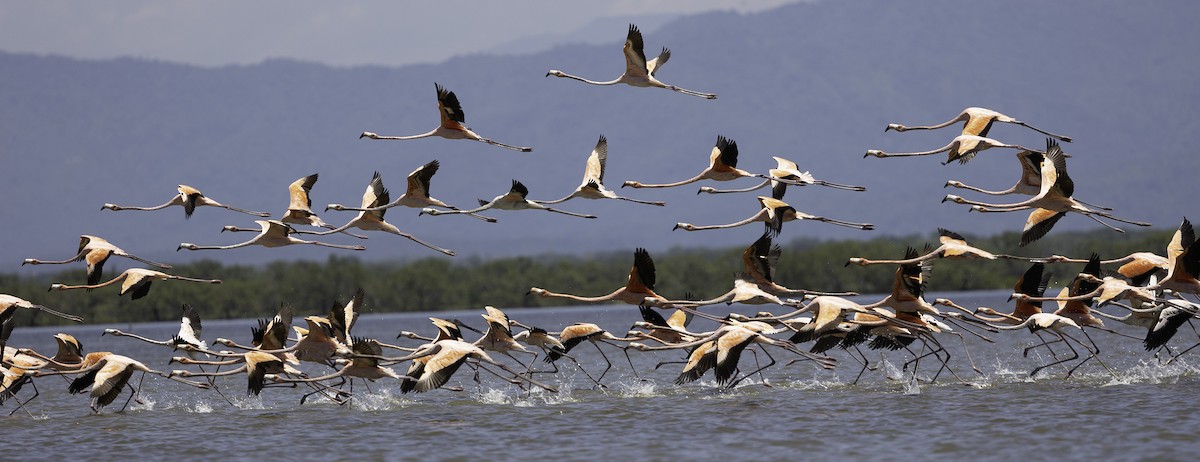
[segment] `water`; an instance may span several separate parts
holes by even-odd
[[[301,459],[356,460],[434,459],[439,460],[534,457],[562,460],[771,459],[949,459],[978,458],[1011,460],[1023,457],[1192,460],[1200,445],[1193,432],[1200,424],[1195,408],[1199,354],[1163,367],[1135,340],[1093,330],[1104,363],[1115,371],[1115,377],[1094,361],[1082,366],[1070,380],[1063,380],[1064,368],[1051,368],[1032,380],[1027,373],[1048,358],[1039,352],[1022,359],[1020,351],[1037,339],[1026,331],[991,333],[995,345],[971,337],[966,341],[983,375],[972,372],[955,337],[944,338],[955,372],[973,384],[966,387],[944,373],[936,383],[911,383],[899,368],[908,357],[891,351],[879,371],[867,371],[858,385],[850,385],[860,366],[838,349],[831,353],[842,362],[837,371],[824,371],[804,362],[782,367],[792,354],[773,348],[770,353],[781,362],[764,373],[772,388],[756,377],[729,391],[718,390],[710,372],[698,382],[677,387],[673,382],[681,366],[669,365],[653,371],[656,362],[677,359],[678,352],[630,353],[644,381],[635,380],[621,350],[604,347],[613,367],[604,380],[609,390],[592,390],[590,381],[564,360],[559,375],[537,377],[560,387],[560,393],[525,393],[485,373],[478,388],[465,367],[449,382],[465,390],[402,395],[393,381],[354,385],[355,399],[344,407],[322,400],[299,405],[302,390],[267,388],[261,398],[245,398],[245,375],[219,380],[232,405],[212,391],[197,390],[150,375],[143,385],[144,402],[117,414],[125,395],[97,415],[90,414],[87,396],[66,394],[67,382],[55,376],[36,380],[41,394],[28,405],[34,419],[23,413],[0,418],[0,432],[35,453],[50,459],[131,457],[245,460],[296,453]],[[9,344],[54,352],[52,334],[63,330],[82,340],[86,351],[113,351],[142,360],[152,368],[168,370],[169,350],[130,339],[98,335],[107,326],[155,338],[166,338],[178,328],[176,323],[17,329]],[[608,305],[594,308],[507,309],[511,318],[553,330],[577,321],[595,322],[619,336],[639,317],[634,306]],[[391,341],[400,330],[432,333],[425,314],[364,315],[354,333]],[[224,337],[247,343],[252,320],[204,321],[204,339]],[[964,306],[1002,306],[1007,292],[947,294]],[[584,343],[572,352],[591,373],[598,374],[605,363],[593,346]],[[479,311],[437,313],[482,328]],[[1197,338],[1186,327],[1171,345],[1188,346]],[[1110,327],[1138,337],[1139,329],[1109,321]],[[742,357],[742,371],[753,370],[754,356]],[[697,318],[691,329],[708,330],[713,324]],[[936,369],[923,360],[920,375],[927,378]],[[306,363],[302,368],[317,374],[322,369]],[[866,351],[872,361],[880,360],[880,352]],[[760,307],[732,307],[750,314]],[[706,308],[707,312],[725,312],[723,306]],[[1,409],[5,414],[15,408],[11,402]]]

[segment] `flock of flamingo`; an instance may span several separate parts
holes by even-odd
[[[751,177],[763,180],[753,188],[722,190],[703,186],[698,193],[746,193],[770,186],[770,195],[757,197],[762,209],[749,217],[726,225],[700,226],[679,222],[674,228],[695,231],[764,222],[765,228],[741,255],[744,268],[726,294],[707,300],[670,299],[655,292],[655,264],[646,249],[637,249],[626,283],[607,295],[581,296],[532,287],[528,294],[597,303],[617,301],[639,306],[641,318],[619,336],[593,323],[579,322],[553,331],[519,322],[493,306],[483,307],[487,328],[481,332],[462,321],[432,318],[433,335],[404,331],[398,336],[424,342],[416,346],[393,345],[351,334],[363,304],[364,292],[322,314],[304,317],[305,327],[293,325],[293,309],[285,303],[273,317],[257,321],[247,346],[228,339],[202,340],[198,311],[185,303],[179,333],[167,339],[153,339],[109,328],[100,335],[124,336],[183,352],[168,361],[196,368],[158,371],[135,359],[112,352],[86,352],[71,334],[54,335],[59,350],[52,355],[7,345],[18,309],[37,310],[79,323],[82,318],[10,295],[0,294],[1,402],[17,402],[16,413],[38,395],[36,380],[49,375],[70,375],[68,392],[90,394],[93,413],[130,391],[126,406],[141,393],[131,382],[135,373],[151,374],[224,395],[214,377],[245,374],[248,394],[257,395],[266,387],[307,387],[301,403],[315,394],[340,404],[352,399],[354,380],[398,380],[402,393],[444,389],[462,365],[492,374],[523,389],[558,390],[535,376],[557,373],[564,357],[599,388],[612,366],[604,347],[622,350],[634,376],[640,378],[628,351],[681,350],[682,365],[676,384],[698,381],[710,368],[717,384],[728,389],[758,374],[775,364],[771,349],[826,370],[836,368],[835,347],[860,365],[855,384],[873,366],[861,348],[899,352],[914,381],[921,360],[937,362],[933,382],[945,371],[961,382],[970,383],[956,372],[942,339],[956,335],[972,368],[980,373],[967,349],[966,334],[991,343],[988,333],[1027,329],[1039,338],[1024,354],[1043,348],[1053,360],[1031,369],[1030,376],[1060,364],[1067,377],[1089,361],[1105,366],[1088,330],[1100,330],[1124,336],[1106,327],[1103,318],[1145,328],[1144,347],[1168,362],[1195,346],[1175,352],[1166,343],[1200,312],[1200,306],[1182,296],[1200,294],[1200,254],[1191,223],[1184,219],[1161,257],[1148,250],[1113,260],[998,255],[970,245],[959,234],[940,228],[940,247],[909,248],[901,260],[848,259],[846,265],[896,265],[891,292],[878,302],[863,305],[844,297],[858,294],[787,288],[775,281],[774,271],[783,250],[772,242],[788,221],[809,220],[865,230],[874,226],[807,214],[783,202],[787,186],[821,186],[859,192],[866,188],[818,180],[791,161],[776,157],[778,167],[761,174],[739,169],[736,141],[718,136],[706,169],[690,179],[660,185],[627,180],[621,187],[666,189],[703,180],[726,181]],[[390,232],[450,256],[456,253],[411,236],[383,219],[387,209],[399,206],[420,208],[420,215],[462,214],[491,223],[497,219],[479,214],[491,210],[540,210],[584,218],[597,217],[549,207],[575,198],[614,199],[662,207],[665,203],[620,196],[603,185],[608,143],[602,135],[588,158],[580,187],[559,200],[527,200],[528,188],[514,179],[511,190],[473,208],[454,207],[430,196],[430,181],[440,166],[435,159],[410,173],[405,193],[393,200],[376,172],[357,208],[333,203],[324,210],[359,212],[341,227],[328,224],[312,210],[309,195],[319,176],[314,174],[290,183],[290,204],[281,219],[223,204],[184,184],[168,202],[148,208],[103,204],[106,210],[157,210],[180,205],[188,217],[200,206],[217,207],[259,217],[257,229],[228,226],[221,231],[258,231],[253,239],[220,247],[180,242],[177,250],[229,249],[252,245],[271,247],[306,244],[362,251],[365,247],[302,239],[295,236],[343,234],[366,240],[349,229]],[[1058,143],[1072,141],[992,110],[972,107],[945,123],[929,126],[888,125],[885,131],[932,130],[963,123],[962,133],[941,149],[908,154],[869,150],[864,157],[920,156],[948,152],[947,161],[967,162],[984,149],[1013,148],[1022,171],[1014,187],[994,192],[951,180],[945,185],[989,195],[1027,195],[1028,200],[996,205],[948,194],[944,199],[981,212],[1030,211],[1020,240],[1023,245],[1043,237],[1066,213],[1078,213],[1120,232],[1105,220],[1150,226],[1114,216],[1110,210],[1073,198],[1074,185],[1065,168],[1069,156]],[[970,309],[944,298],[927,303],[923,294],[933,263],[940,259],[1023,259],[1031,265],[1015,284],[1011,313],[985,307]],[[95,289],[121,282],[120,295],[146,297],[154,281],[173,280],[217,284],[222,281],[176,275],[135,267],[101,283],[104,264],[113,254],[166,270],[171,266],[142,259],[96,236],[83,235],[76,256],[62,261],[24,260],[26,265],[86,262],[86,285],[51,284],[50,290]],[[672,55],[665,47],[655,59],[646,60],[640,31],[631,24],[624,47],[626,71],[614,81],[598,82],[553,70],[545,74],[594,84],[657,87],[710,100],[717,96],[662,83],[654,76]],[[441,124],[430,132],[413,136],[384,136],[364,131],[359,138],[401,140],[434,136],[477,141],[517,151],[532,150],[481,137],[466,126],[463,110],[454,92],[436,86]],[[1048,136],[1044,151],[1004,143],[985,137],[995,122],[1018,124]],[[1050,275],[1047,265],[1083,262],[1083,268],[1057,296],[1045,296]],[[779,305],[789,312],[716,315],[699,310],[703,306],[721,304]],[[571,351],[587,340],[606,362],[603,371],[586,370]],[[756,353],[754,370],[741,371],[740,354],[752,346]],[[688,329],[693,317],[709,319],[718,326],[709,332]],[[296,367],[313,362],[331,370],[318,375]],[[464,338],[463,328],[479,334],[473,342]],[[1101,311],[1100,307],[1125,310],[1123,316]],[[1043,310],[1047,301],[1059,304],[1056,310]],[[765,366],[758,362],[757,351],[769,359]],[[293,224],[323,229],[318,231],[297,229]],[[390,366],[408,363],[402,374]]]

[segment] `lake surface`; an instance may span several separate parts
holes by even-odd
[[[259,398],[245,397],[245,375],[217,380],[232,404],[213,391],[193,389],[152,375],[144,380],[141,403],[117,413],[125,395],[97,415],[91,414],[87,395],[69,395],[62,377],[37,378],[40,395],[27,405],[34,418],[22,412],[0,419],[0,431],[29,454],[9,460],[64,459],[102,460],[120,458],[234,460],[274,458],[308,460],[462,460],[534,458],[557,460],[780,460],[1021,458],[1194,460],[1200,451],[1197,368],[1200,352],[1163,366],[1134,339],[1091,330],[1107,369],[1093,359],[1064,381],[1065,368],[1051,367],[1032,380],[1027,373],[1050,358],[1042,351],[1023,358],[1020,351],[1038,340],[1026,330],[987,334],[995,343],[968,336],[967,344],[982,374],[971,371],[956,337],[944,337],[955,373],[973,384],[967,387],[943,372],[936,383],[910,382],[897,368],[911,356],[903,351],[885,353],[879,370],[866,372],[857,385],[850,384],[861,367],[842,350],[830,351],[841,362],[837,371],[824,371],[805,361],[783,367],[792,354],[774,347],[769,352],[781,362],[763,372],[771,388],[756,377],[729,391],[718,388],[709,372],[700,381],[680,386],[673,383],[682,366],[673,364],[654,370],[655,363],[680,358],[680,352],[629,352],[643,381],[636,380],[621,350],[601,345],[614,367],[603,380],[610,388],[599,390],[566,360],[560,361],[560,374],[536,376],[559,387],[559,393],[526,392],[484,373],[479,387],[465,367],[449,382],[465,391],[437,390],[421,394],[401,394],[394,380],[355,385],[353,401],[343,406],[321,400],[298,404],[305,389],[267,388]],[[177,322],[109,326],[17,329],[8,345],[54,353],[53,333],[75,334],[87,351],[112,351],[139,359],[154,369],[170,370],[171,350],[130,339],[99,335],[105,327],[115,327],[162,340],[175,333]],[[620,337],[638,317],[636,306],[606,305],[549,309],[505,309],[511,318],[554,331],[573,322],[595,322]],[[355,334],[415,346],[419,341],[393,340],[402,329],[431,335],[428,315],[457,319],[483,328],[480,311],[364,315],[354,328]],[[204,321],[203,337],[248,342],[252,320]],[[965,306],[1005,306],[1006,291],[945,294]],[[584,343],[571,352],[595,375],[605,364],[595,347]],[[1170,345],[1186,348],[1198,340],[1186,325]],[[706,307],[709,313],[752,313],[760,307]],[[1108,321],[1115,330],[1141,337],[1142,329]],[[696,318],[690,330],[708,330],[716,324]],[[922,361],[919,377],[930,378],[935,363]],[[753,370],[754,355],[742,356],[742,371]],[[329,369],[306,363],[301,369],[321,375]],[[873,363],[881,361],[881,353],[864,349]],[[16,406],[10,402],[0,409],[6,414]],[[297,323],[308,312],[298,306]],[[33,396],[28,386],[19,397]]]

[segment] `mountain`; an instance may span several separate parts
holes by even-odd
[[[578,185],[586,157],[600,133],[609,138],[608,187],[618,188],[625,179],[659,183],[689,178],[704,168],[718,134],[738,141],[742,168],[760,172],[774,166],[771,156],[790,158],[823,180],[868,186],[864,193],[792,187],[786,199],[803,212],[877,225],[871,233],[816,223],[788,223],[783,239],[928,233],[939,226],[966,233],[988,234],[1022,227],[1025,214],[976,214],[941,200],[947,178],[997,190],[1015,183],[1019,171],[1011,151],[989,150],[967,164],[939,165],[946,158],[863,159],[866,149],[925,150],[945,145],[958,130],[883,133],[886,123],[929,124],[947,120],[969,105],[992,108],[1077,141],[1065,145],[1078,198],[1115,208],[1116,215],[1176,227],[1199,189],[1189,173],[1197,164],[1190,139],[1200,125],[1200,60],[1190,59],[1200,34],[1190,20],[1200,14],[1198,2],[1040,1],[987,2],[867,0],[794,4],[755,14],[716,12],[678,18],[645,35],[647,55],[669,46],[674,56],[658,75],[664,82],[721,95],[710,101],[658,89],[595,86],[544,76],[551,68],[604,81],[622,72],[624,27],[614,27],[610,44],[565,46],[527,55],[470,55],[433,65],[339,68],[281,59],[255,65],[206,68],[128,58],[99,61],[0,53],[0,214],[5,222],[0,261],[70,257],[80,234],[97,234],[146,259],[173,261],[216,258],[229,262],[310,259],[352,252],[317,248],[243,249],[220,253],[175,251],[177,243],[230,244],[250,236],[218,232],[223,225],[253,226],[251,216],[203,207],[188,221],[179,207],[157,212],[101,211],[100,204],[151,205],[167,201],[180,183],[196,186],[218,202],[279,215],[287,206],[287,184],[317,171],[321,176],[312,193],[313,207],[329,223],[342,223],[353,214],[322,210],[327,202],[356,203],[375,170],[398,195],[409,171],[433,159],[441,160],[432,195],[464,208],[507,191],[513,178],[523,181],[534,199],[560,198]],[[690,233],[670,230],[677,221],[705,224],[733,222],[756,212],[755,194],[696,195],[700,184],[665,190],[620,190],[625,196],[669,202],[664,208],[614,201],[568,201],[560,208],[599,215],[588,220],[541,212],[492,212],[496,225],[461,216],[419,217],[414,209],[392,209],[387,218],[408,232],[468,257],[535,253],[584,254],[603,250],[748,243],[761,232],[761,227]],[[384,134],[415,134],[431,130],[437,122],[434,81],[458,93],[469,125],[484,137],[536,148],[532,153],[513,152],[473,142],[438,139],[387,142],[357,138],[364,129]],[[373,234],[369,240],[327,236],[327,241],[367,244],[367,259],[446,258],[396,236]],[[998,123],[989,136],[1030,147],[1043,146],[1041,135],[1021,127]],[[1099,227],[1085,218],[1072,215],[1057,225],[1062,229]],[[753,179],[714,186],[747,187]],[[1023,198],[984,198],[999,203]]]

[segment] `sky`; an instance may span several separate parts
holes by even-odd
[[[572,42],[591,43],[599,38],[592,34],[573,34],[606,19],[617,23],[641,16],[662,20],[677,16],[716,10],[755,12],[785,4],[790,0],[625,0],[594,2],[539,0],[509,2],[488,0],[446,0],[434,2],[293,0],[246,1],[122,0],[91,2],[51,0],[35,1],[0,0],[0,51],[60,55],[88,59],[132,57],[206,66],[255,64],[269,58],[288,58],[337,66],[381,65],[386,66],[440,62],[453,56],[499,50],[512,51],[515,43],[528,52]],[[621,41],[624,32],[617,29],[608,40]],[[419,41],[421,47],[395,45]]]

